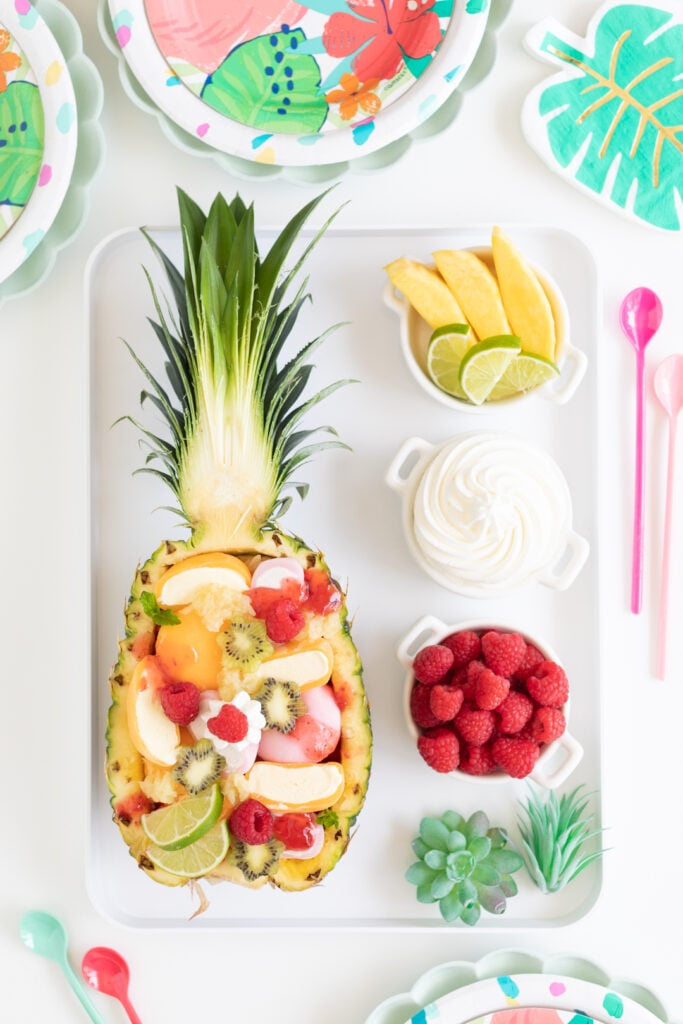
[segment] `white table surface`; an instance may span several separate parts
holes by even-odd
[[[648,440],[650,460],[645,607],[640,619],[628,612],[633,432],[633,357],[617,327],[618,300],[632,287],[647,283],[661,294],[667,318],[651,352],[653,360],[683,347],[682,240],[620,218],[576,191],[548,170],[522,139],[518,116],[526,92],[549,72],[521,49],[522,38],[535,19],[549,13],[580,34],[596,5],[594,0],[517,0],[498,34],[498,58],[494,72],[467,96],[455,123],[443,135],[416,144],[398,164],[371,176],[348,175],[335,192],[340,200],[351,198],[344,225],[422,225],[527,222],[565,227],[588,242],[600,269],[604,310],[601,346],[600,430],[603,597],[605,810],[609,844],[602,895],[589,917],[561,930],[505,933],[466,931],[420,934],[243,934],[223,932],[172,934],[127,931],[104,922],[89,903],[84,881],[88,760],[85,697],[89,682],[86,642],[89,614],[82,586],[87,522],[85,409],[87,337],[83,307],[83,273],[89,253],[108,233],[129,225],[175,223],[175,184],[207,204],[218,188],[255,200],[262,224],[281,224],[314,190],[285,183],[235,182],[210,159],[196,159],[173,148],[152,118],[133,106],[121,89],[114,60],[98,36],[94,0],[71,0],[69,6],[82,25],[86,50],[100,68],[105,84],[106,164],[92,191],[92,209],[86,225],[37,292],[10,300],[0,311],[0,535],[3,539],[0,610],[3,632],[1,736],[5,783],[0,865],[0,1019],[12,1024],[65,1024],[86,1019],[53,965],[32,955],[18,941],[18,921],[27,908],[50,909],[68,922],[74,965],[90,945],[113,945],[126,955],[133,970],[132,995],[143,1021],[177,1024],[206,1018],[284,1024],[359,1024],[383,998],[407,988],[426,968],[449,959],[472,959],[501,946],[584,955],[602,964],[610,974],[639,981],[656,991],[674,1020],[682,1017],[681,964],[683,802],[680,798],[683,644],[677,624],[683,612],[683,582],[673,573],[670,679],[664,685],[653,678],[658,551],[660,547],[665,435],[662,417],[650,402]],[[124,1021],[123,1012],[111,1000],[95,996],[106,1020]],[[680,505],[674,559],[680,566],[683,540]]]

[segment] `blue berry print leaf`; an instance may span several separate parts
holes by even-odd
[[[300,28],[257,37],[236,47],[206,81],[200,96],[211,106],[228,117],[266,132],[305,134],[318,132],[328,113],[328,104],[321,90],[321,78],[319,66],[312,55],[299,52],[299,47],[306,37]]]
[[[674,0],[665,0],[654,7],[644,4],[612,4],[600,9],[592,21],[585,41],[578,38],[550,19],[532,30],[526,42],[536,54],[563,66],[564,70],[529,95],[523,113],[524,132],[533,146],[560,174],[619,210],[659,228],[673,231],[681,229],[683,208],[683,20]]]
[[[38,87],[32,83],[20,81],[10,83],[4,92],[0,92],[0,202],[22,207],[27,203],[33,190],[40,171],[43,152],[44,124],[42,104]]]

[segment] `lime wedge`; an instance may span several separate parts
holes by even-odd
[[[227,855],[229,844],[229,835],[226,821],[221,821],[197,841],[181,849],[173,851],[166,851],[155,845],[148,846],[145,852],[147,856],[155,865],[173,875],[189,878],[200,877],[210,872],[220,864]]]
[[[165,851],[179,850],[197,841],[208,832],[217,821],[222,809],[223,801],[220,786],[216,784],[205,793],[185,799],[142,816],[141,821],[144,832],[153,843]]]
[[[427,353],[427,371],[432,381],[444,392],[462,399],[467,399],[460,385],[460,368],[463,357],[472,343],[469,325],[456,323],[443,326],[436,329],[431,336]]]
[[[487,400],[496,401],[517,394],[533,390],[546,382],[559,376],[560,371],[553,362],[533,353],[521,352],[509,365],[489,395]]]
[[[521,350],[520,338],[510,335],[501,335],[486,339],[476,344],[465,353],[460,367],[460,384],[467,398],[476,405],[481,405],[489,396],[509,365],[518,355]]]

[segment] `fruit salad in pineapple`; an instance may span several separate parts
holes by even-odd
[[[322,554],[281,530],[277,519],[291,501],[288,486],[304,497],[307,486],[292,479],[317,449],[340,444],[333,437],[316,443],[300,422],[309,409],[343,382],[306,398],[311,356],[326,334],[309,341],[287,361],[281,355],[308,292],[299,272],[325,227],[293,258],[291,248],[321,196],[309,203],[290,222],[264,256],[258,252],[252,207],[217,196],[207,216],[185,193],[178,192],[184,264],[183,274],[149,237],[168,279],[168,296],[161,296],[149,279],[156,318],[151,324],[165,355],[166,381],[162,383],[132,354],[148,383],[141,400],[163,416],[168,432],[163,438],[130,416],[150,450],[144,470],[158,474],[171,489],[190,534],[186,540],[164,541],[135,574],[125,614],[125,632],[110,680],[112,700],[108,718],[106,770],[115,822],[138,865],[154,880],[170,886],[205,877],[259,887],[267,883],[285,890],[303,890],[319,882],[338,862],[364,800],[370,769],[372,741],[360,659],[351,637],[344,595],[330,574]]]

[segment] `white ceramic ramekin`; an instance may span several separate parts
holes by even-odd
[[[564,590],[573,582],[588,557],[589,543],[573,530],[571,516],[571,499],[567,485],[565,498],[566,510],[563,521],[551,524],[556,534],[552,557],[547,564],[541,565],[523,580],[510,584],[468,580],[454,577],[445,555],[441,558],[428,557],[422,549],[416,535],[414,509],[421,481],[433,459],[447,448],[467,439],[479,437],[486,438],[500,436],[489,432],[473,432],[455,436],[437,445],[416,437],[406,440],[394,458],[385,476],[386,483],[399,494],[402,500],[402,517],[405,536],[414,559],[429,576],[447,589],[464,596],[484,598],[509,593],[533,582],[539,582],[553,589]],[[551,463],[550,456],[538,448],[539,456]],[[500,435],[502,443],[506,443],[511,435]],[[531,447],[528,443],[517,439],[520,443]]]
[[[477,414],[514,406],[535,394],[561,406],[572,397],[585,374],[588,360],[585,354],[571,343],[569,314],[563,295],[549,274],[532,264],[549,301],[556,327],[557,344],[556,363],[560,370],[560,376],[536,389],[493,402],[477,405],[448,394],[435,385],[427,372],[427,350],[432,330],[391,282],[387,282],[383,293],[384,303],[399,316],[401,345],[406,364],[417,383],[435,400],[457,411]],[[494,268],[491,247],[472,247],[472,251],[486,263],[490,270]]]
[[[397,650],[398,660],[406,671],[403,695],[404,716],[410,736],[416,741],[421,733],[413,721],[410,710],[410,698],[414,680],[412,666],[414,657],[422,647],[438,643],[453,633],[469,630],[482,634],[490,630],[506,633],[513,632],[518,633],[543,654],[546,660],[552,661],[561,666],[560,658],[546,642],[524,631],[504,625],[476,620],[447,625],[435,616],[427,615],[416,622],[399,643]],[[570,733],[568,727],[570,700],[562,708],[567,724],[564,734],[543,749],[531,773],[527,778],[549,789],[555,789],[564,783],[583,758],[583,747]],[[487,784],[516,781],[502,771],[480,776],[471,775],[457,769],[450,775],[465,781]]]

